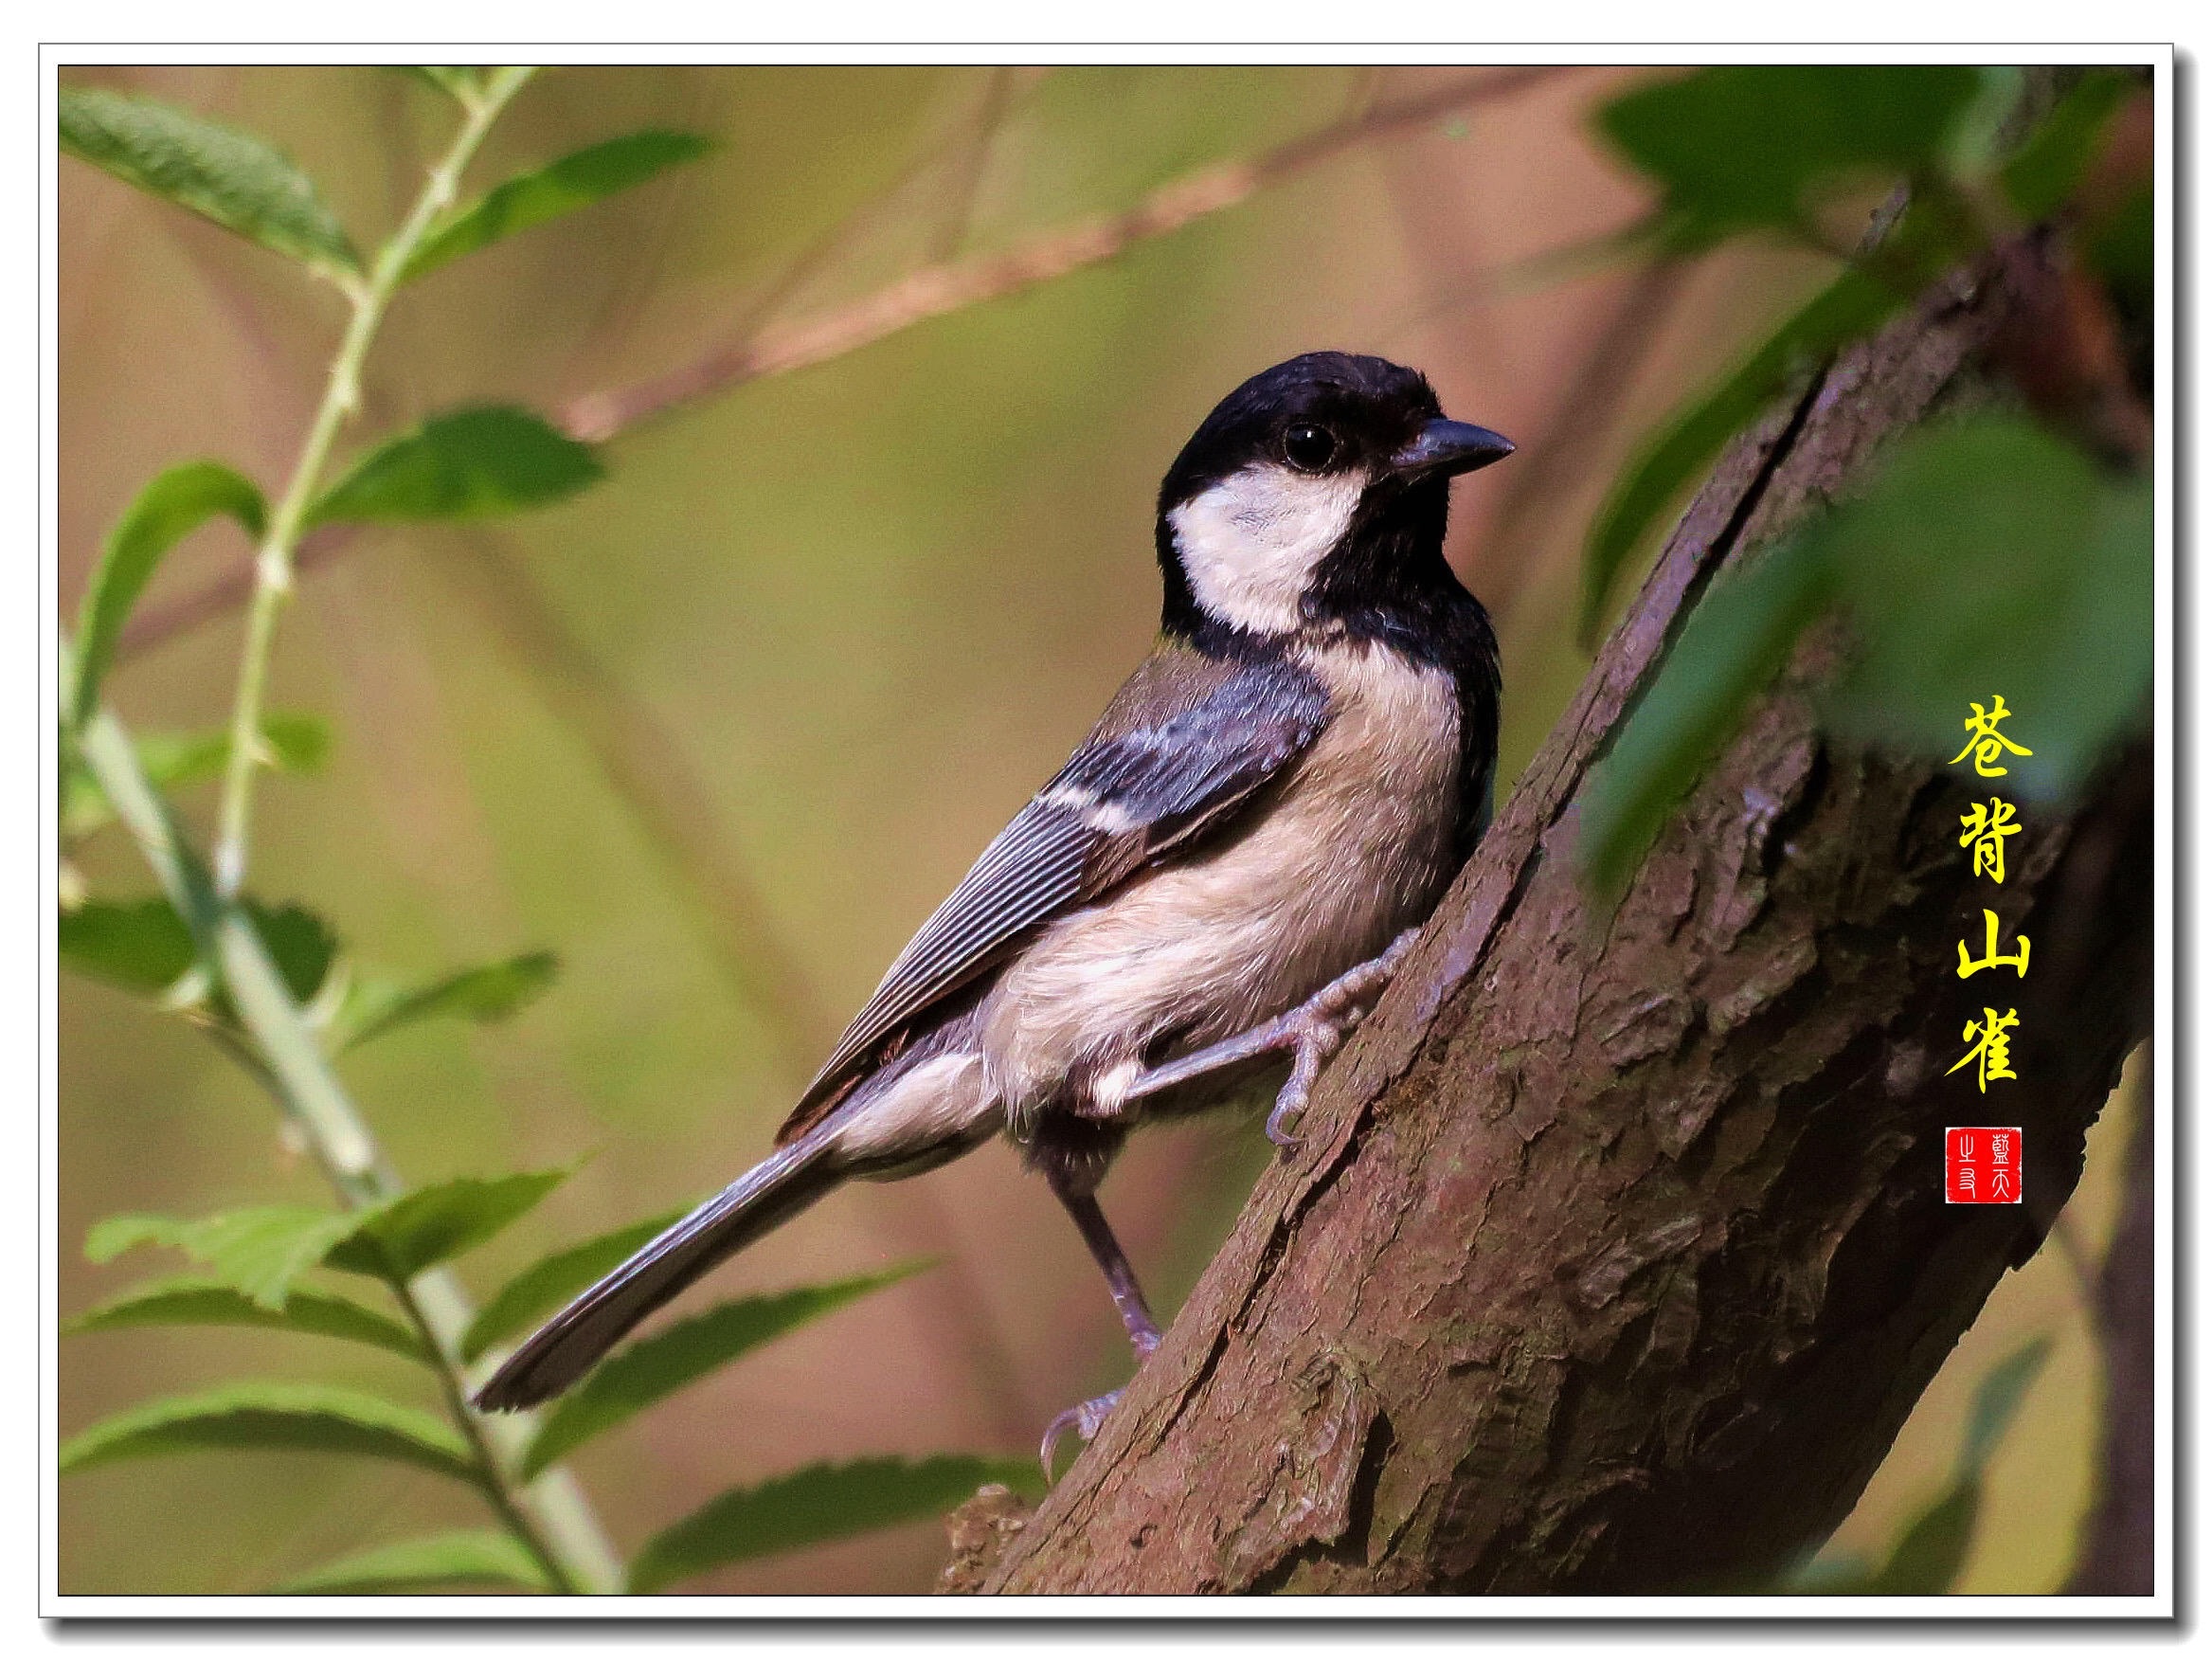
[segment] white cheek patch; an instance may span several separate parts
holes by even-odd
[[[1219,620],[1261,634],[1294,631],[1301,620],[1300,602],[1320,562],[1342,538],[1357,510],[1367,480],[1361,473],[1306,476],[1278,464],[1258,462],[1219,482],[1168,514],[1181,563],[1199,605]]]

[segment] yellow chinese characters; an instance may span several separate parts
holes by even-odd
[[[1972,850],[1974,875],[1986,875],[2001,885],[2005,879],[2005,838],[2018,835],[2021,829],[2013,804],[1993,796],[1987,807],[1975,803],[1961,818],[1962,831],[1959,846]]]
[[[1986,806],[1976,803],[1961,815],[1960,847],[1972,849],[1973,872],[2002,885],[2005,880],[2005,838],[2020,834],[2015,808],[1994,795]],[[1953,765],[1972,755],[1975,771],[1983,777],[2003,777],[2008,770],[2003,760],[2006,754],[2028,756],[2033,752],[1997,730],[2011,713],[2001,695],[1993,695],[1987,706],[1970,702],[1971,713],[1962,723],[1969,735],[1967,744],[1951,761]],[[2019,1022],[2017,1009],[1999,1012],[1986,1006],[1981,1020],[1969,1020],[1962,1035],[1973,1046],[1948,1072],[1954,1073],[1977,1061],[1977,1086],[1985,1093],[1990,1079],[2016,1079],[2010,1061],[2010,1034]],[[1957,942],[1957,975],[1962,981],[1986,970],[2011,966],[2023,981],[2029,965],[2031,942],[2024,934],[2017,935],[2015,950],[2008,954],[1999,952],[2000,921],[1993,911],[1984,908],[1985,938],[1982,956],[1975,958],[1966,941]]]
[[[2008,957],[1998,953],[1999,920],[1994,912],[1985,909],[1986,941],[1984,957],[1978,960],[1970,960],[1965,941],[1957,943],[1958,977],[1963,980],[1986,969],[2004,966],[2014,966],[2020,978],[2025,979],[2031,943],[2025,935],[2017,936],[2018,951]]]
[[[1968,1022],[1962,1034],[1964,1039],[1979,1039],[1947,1073],[1954,1073],[1978,1060],[1977,1088],[1984,1093],[1990,1079],[2017,1079],[2010,1066],[2010,1030],[2018,1024],[2017,1010],[2009,1010],[2001,1015],[1992,1008],[1985,1007],[1982,1020]]]
[[[2009,769],[2001,762],[2004,752],[2028,757],[2034,753],[1998,731],[1997,725],[2011,714],[2001,695],[1994,695],[1987,710],[1979,702],[1970,703],[1971,714],[1961,723],[1969,733],[1968,743],[1951,761],[1953,765],[1972,754],[1976,773],[1985,777],[2005,776]]]

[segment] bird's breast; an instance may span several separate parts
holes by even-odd
[[[1234,1034],[1286,1010],[1422,919],[1448,884],[1459,786],[1458,700],[1450,677],[1376,644],[1342,642],[1308,649],[1305,660],[1330,690],[1330,720],[1304,756],[1215,839],[1136,877],[1106,899],[1058,919],[1006,968],[982,1013],[983,1063],[1011,1119],[1018,1123],[1047,1102],[1078,1094],[1096,1074],[1141,1056],[1154,1062]]]

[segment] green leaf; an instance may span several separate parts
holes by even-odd
[[[1831,1595],[1934,1596],[1951,1592],[1968,1559],[1979,1513],[1987,1462],[2002,1440],[2053,1346],[2048,1337],[2038,1337],[2023,1345],[1991,1368],[1977,1388],[1952,1486],[1913,1518],[1880,1567],[1870,1571],[1856,1565],[1813,1563],[1800,1568],[1783,1589]]]
[[[249,899],[244,907],[262,944],[278,968],[294,1000],[303,1003],[312,1000],[320,988],[338,952],[338,939],[325,920],[297,904],[272,906]]]
[[[2064,95],[2001,171],[2004,190],[2023,217],[2033,222],[2050,216],[2068,201],[2096,153],[2108,121],[2129,94],[2131,80],[2121,72],[2107,70],[2089,73]]]
[[[279,1205],[243,1208],[196,1220],[139,1215],[113,1217],[94,1225],[86,1237],[85,1255],[96,1264],[105,1262],[135,1247],[156,1244],[180,1250],[266,1310],[284,1309],[295,1278],[319,1264],[334,1244],[353,1231],[357,1219],[346,1214],[316,1207]]]
[[[1985,64],[1974,66],[1980,90],[1952,127],[1943,165],[1952,178],[1979,180],[1992,171],[2009,129],[2021,110],[2029,84],[2025,70],[2017,64]]]
[[[1654,836],[1786,658],[1801,630],[1831,595],[1827,568],[1802,540],[1783,544],[1749,566],[1726,573],[1692,613],[1661,668],[1582,792],[1575,857],[1597,892],[1612,895],[1623,889]]]
[[[196,945],[185,921],[161,898],[129,902],[88,901],[61,915],[58,926],[59,957],[68,967],[146,996],[158,998],[170,992],[196,960]],[[243,906],[296,1000],[306,1002],[318,990],[336,954],[337,941],[326,922],[295,904],[274,907],[249,899]],[[227,1018],[227,1004],[218,1006]]]
[[[226,766],[230,748],[227,729],[195,733],[142,733],[136,746],[149,781],[165,789],[218,777]],[[279,770],[297,773],[315,772],[325,764],[331,745],[330,728],[319,716],[294,713],[270,713],[264,716],[261,731],[263,761]]]
[[[434,417],[364,455],[311,511],[310,522],[363,521],[383,522],[465,518],[516,511],[558,500],[598,480],[604,472],[590,447],[565,437],[535,415],[519,408],[495,406],[463,409]]]
[[[411,65],[402,64],[386,66],[418,81],[465,104],[474,100],[484,89],[486,71],[481,65]]]
[[[59,961],[67,968],[151,998],[159,998],[194,966],[197,950],[189,927],[164,898],[151,898],[134,902],[87,901],[59,916],[57,931]]]
[[[2155,196],[2150,181],[2142,182],[2103,222],[2091,229],[2083,250],[2089,264],[2112,285],[2116,297],[2138,316],[2148,317],[2154,304],[2157,263],[2155,248]]]
[[[1613,487],[1591,532],[1585,556],[1585,581],[1580,630],[1585,644],[1592,642],[1619,571],[1652,522],[1710,464],[1735,434],[1752,423],[1791,380],[1853,339],[1872,331],[1900,304],[1896,292],[1867,273],[1848,269],[1796,313],[1718,386],[1677,415],[1644,449]]]
[[[1742,64],[1713,67],[1641,86],[1606,105],[1597,118],[1600,129],[1636,166],[1659,181],[1674,244],[1680,250],[1704,246],[1742,230],[1794,226],[1805,221],[1815,188],[1835,183],[1884,182],[1930,169],[1951,147],[1954,128],[1981,95],[1983,80],[1970,65]]]
[[[76,682],[65,717],[73,727],[83,724],[97,706],[100,685],[133,606],[168,551],[214,515],[229,515],[258,541],[264,530],[265,509],[260,491],[239,473],[215,461],[197,461],[168,468],[143,489],[110,533],[99,564],[82,599],[78,627]]]
[[[491,1584],[535,1592],[549,1592],[552,1588],[543,1567],[513,1535],[494,1529],[454,1531],[374,1547],[330,1562],[273,1588],[279,1595],[387,1594],[415,1592],[459,1584]]]
[[[1980,1481],[1971,1480],[1958,1484],[1915,1517],[1881,1567],[1858,1585],[1835,1588],[1837,1592],[1871,1596],[1936,1596],[1951,1592],[1969,1552],[1982,1497]]]
[[[59,1467],[64,1474],[131,1458],[206,1450],[284,1450],[376,1457],[414,1465],[472,1483],[477,1479],[469,1450],[458,1433],[429,1414],[357,1391],[332,1386],[247,1381],[143,1404],[105,1419],[63,1443]]]
[[[753,1487],[729,1490],[649,1541],[632,1564],[629,1590],[643,1595],[724,1564],[768,1556],[944,1512],[990,1481],[1034,1493],[1042,1481],[1034,1461],[939,1454],[916,1462],[893,1457],[868,1458],[842,1465],[818,1464]]]
[[[456,209],[421,244],[402,272],[402,280],[410,280],[487,244],[648,181],[671,167],[695,160],[714,148],[710,140],[686,133],[654,130],[632,134],[587,147],[538,170],[503,182],[476,202]]]
[[[135,741],[140,763],[150,784],[166,792],[221,776],[226,766],[230,748],[227,729],[192,733],[145,733]],[[263,719],[262,760],[277,770],[297,773],[312,772],[322,767],[332,741],[327,724],[314,715],[271,713]],[[64,840],[78,840],[104,827],[116,815],[89,768],[70,767],[63,778],[59,817]]]
[[[480,1310],[460,1342],[461,1360],[473,1363],[493,1345],[520,1331],[626,1260],[630,1255],[687,1213],[687,1206],[623,1226],[549,1255],[514,1276]]]
[[[2048,1359],[2054,1345],[2048,1337],[2039,1336],[2025,1343],[1991,1368],[1977,1387],[1960,1456],[1960,1475],[1979,1477],[2011,1425],[2027,1394]]]
[[[444,1017],[459,1017],[486,1023],[503,1020],[534,1000],[552,984],[559,964],[553,953],[539,951],[465,970],[426,984],[405,987],[377,983],[361,983],[353,989],[339,1016],[335,1041],[343,1051],[419,1021]]]
[[[382,1347],[421,1363],[429,1360],[418,1336],[398,1322],[350,1298],[324,1291],[292,1289],[279,1309],[255,1301],[227,1282],[210,1278],[184,1277],[139,1286],[73,1319],[63,1329],[74,1333],[172,1325],[248,1326],[351,1340]]]
[[[742,1354],[860,1297],[912,1274],[926,1264],[911,1263],[879,1273],[727,1303],[642,1338],[603,1363],[550,1408],[521,1466],[525,1477],[535,1475],[586,1441],[617,1426]]]
[[[487,1241],[531,1209],[571,1173],[568,1167],[484,1178],[463,1177],[419,1188],[357,1215],[348,1233],[333,1241],[322,1259],[332,1268],[402,1281]]]
[[[565,1168],[491,1178],[460,1178],[411,1191],[367,1211],[351,1214],[301,1206],[256,1206],[196,1220],[140,1216],[113,1218],[96,1225],[87,1236],[86,1256],[101,1263],[135,1246],[153,1244],[180,1249],[266,1309],[284,1309],[294,1279],[319,1265],[400,1281],[489,1239],[533,1206],[569,1173]]]
[[[2070,794],[2087,779],[2113,741],[2147,718],[2154,661],[2154,509],[2149,478],[2109,476],[2082,451],[2022,417],[1991,413],[1922,430],[1900,440],[1864,495],[1830,515],[1812,533],[1851,610],[1864,648],[1829,706],[1838,730],[1950,760],[1961,748],[1970,703],[2003,695],[2012,714],[2002,731],[2035,753],[2005,756],[2004,790],[2046,800]]]
[[[283,254],[330,272],[359,273],[360,259],[340,226],[295,163],[261,139],[162,103],[96,88],[63,86],[59,95],[60,143],[63,150],[120,178]]]

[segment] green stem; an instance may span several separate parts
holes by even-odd
[[[449,1345],[407,1282],[395,1280],[387,1282],[430,1352],[441,1363],[435,1369],[449,1412],[470,1446],[477,1471],[477,1484],[489,1505],[546,1573],[552,1591],[572,1596],[581,1590],[567,1565],[520,1503],[506,1465],[486,1435],[483,1418],[471,1408],[459,1375],[448,1363]]]
[[[135,747],[115,715],[103,706],[77,732],[80,752],[175,909],[190,929],[203,962],[218,971],[259,1056],[253,1073],[268,1087],[348,1205],[363,1209],[397,1195],[403,1186],[348,1093],[244,910],[220,895],[169,805],[145,776]],[[622,1565],[581,1491],[565,1471],[549,1471],[526,1487],[515,1474],[535,1425],[529,1415],[480,1417],[468,1405],[461,1340],[475,1313],[465,1292],[449,1271],[434,1268],[409,1282],[404,1302],[429,1342],[433,1366],[455,1417],[489,1472],[495,1507],[533,1553],[545,1553],[556,1586],[612,1593],[624,1584]],[[64,686],[73,675],[74,652],[65,632],[59,642]]]
[[[262,761],[261,720],[278,614],[294,585],[294,556],[337,435],[359,406],[361,366],[408,262],[456,195],[460,176],[500,113],[534,72],[527,65],[495,69],[481,93],[465,102],[466,117],[443,157],[435,165],[409,213],[379,251],[366,279],[348,284],[351,312],[320,401],[255,560],[255,581],[232,714],[230,747],[221,797],[214,867],[219,894],[228,899],[242,890],[247,863],[254,781]]]

